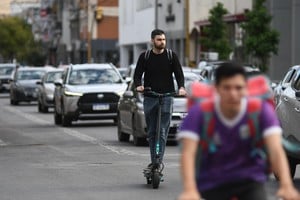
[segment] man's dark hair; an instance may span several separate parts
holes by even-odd
[[[224,79],[230,78],[236,75],[242,75],[245,79],[246,81],[246,74],[245,70],[240,64],[233,62],[224,62],[226,63],[222,63],[219,67],[216,68],[215,73],[215,84],[218,85],[219,85],[223,78]]]
[[[162,30],[158,29],[154,29],[151,33],[151,39],[154,39],[156,37],[154,36],[161,35],[165,34],[166,33]]]

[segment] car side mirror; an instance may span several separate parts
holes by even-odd
[[[284,90],[291,84],[287,83],[283,83],[282,86],[282,90]]]
[[[134,95],[133,91],[125,91],[123,95],[123,97],[132,98]]]
[[[59,79],[55,81],[54,84],[55,86],[62,87],[63,83],[62,79]]]
[[[132,78],[130,77],[126,77],[125,79],[126,83],[130,83],[132,80]]]
[[[300,101],[300,91],[296,91],[295,94],[295,95],[298,101],[299,99]]]
[[[38,85],[42,85],[42,82],[40,81],[36,81],[37,86]]]

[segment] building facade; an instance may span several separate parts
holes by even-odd
[[[269,73],[270,77],[275,80],[279,80],[283,78],[284,74],[287,72],[288,68],[294,65],[298,65],[300,62],[300,57],[298,56],[300,53],[300,40],[299,36],[300,32],[300,24],[296,22],[300,16],[300,2],[296,0],[287,0],[283,1],[279,0],[267,0],[267,7],[269,8],[270,12],[273,17],[272,22],[272,27],[277,30],[280,34],[280,41],[277,55],[273,55],[270,62]]]
[[[163,29],[166,33],[167,39],[167,47],[176,52],[182,65],[196,66],[201,57],[201,46],[200,41],[201,31],[203,27],[208,25],[209,11],[212,8],[219,2],[223,3],[225,8],[229,11],[227,18],[228,18],[230,39],[232,44],[237,46],[241,46],[241,30],[238,24],[241,20],[240,17],[245,11],[252,8],[252,0],[177,0],[156,0],[120,0],[120,4],[119,8],[120,12],[119,39],[121,60],[120,60],[121,66],[125,67],[136,62],[140,53],[150,47],[150,32],[156,27]]]

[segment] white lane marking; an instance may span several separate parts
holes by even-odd
[[[99,145],[110,151],[120,155],[139,155],[138,153],[122,148],[111,145],[106,144],[95,138],[79,132],[78,131],[67,128],[56,127],[60,130],[66,134],[67,134],[70,136],[75,137],[78,139],[94,144]],[[3,108],[10,112],[20,116],[29,120],[36,123],[41,124],[49,124],[51,125],[52,123],[48,121],[38,118],[30,114],[21,112],[21,111],[15,108],[11,107],[5,107]]]
[[[4,142],[4,141],[0,139],[0,146],[7,146],[8,144]]]

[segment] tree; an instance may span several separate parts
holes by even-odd
[[[0,53],[5,60],[12,60],[15,58],[20,61],[29,65],[37,65],[32,58],[40,58],[44,56],[42,52],[41,45],[35,41],[32,33],[31,28],[25,21],[17,17],[8,17],[0,19]]]
[[[230,53],[232,49],[231,49],[227,33],[227,28],[226,24],[223,20],[223,16],[229,12],[224,8],[222,3],[218,2],[217,5],[210,10],[210,15],[209,19],[210,25],[206,27],[205,27],[203,31],[204,35],[200,40],[202,46],[210,51],[214,51],[219,53],[219,58],[222,59],[228,59]]]
[[[255,0],[254,5],[252,11],[246,12],[246,22],[242,26],[246,33],[245,38],[245,42],[246,54],[252,58],[257,59],[258,63],[254,63],[264,72],[268,70],[268,65],[269,59],[272,53],[277,54],[279,41],[279,34],[276,30],[272,29],[270,24],[272,19],[267,10],[265,6],[264,7],[265,0]]]

